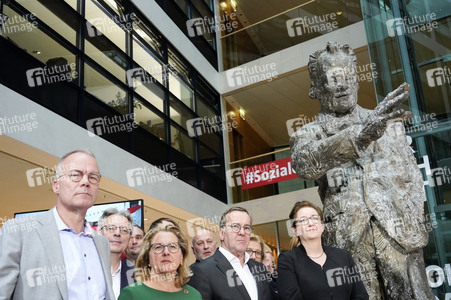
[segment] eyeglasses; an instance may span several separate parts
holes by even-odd
[[[110,225],[106,225],[101,227],[101,231],[103,229],[109,231],[107,232],[114,233],[118,228],[120,231],[120,233],[125,234],[129,234],[131,233],[131,229],[129,227],[123,226]]]
[[[180,249],[180,243],[178,242],[173,242],[175,243],[163,244],[159,243],[155,243],[150,245],[150,251],[151,249],[154,253],[159,254],[163,253],[165,248],[167,247],[169,252],[172,253],[177,253]]]
[[[230,227],[233,232],[236,233],[240,232],[240,231],[242,227],[245,233],[245,234],[250,235],[252,232],[252,226],[248,225],[241,226],[240,224],[234,223],[235,224],[227,225],[226,226]]]
[[[85,173],[83,171],[79,170],[72,170],[67,173],[60,176],[58,179],[65,176],[68,176],[71,181],[76,182],[80,182],[82,179]],[[87,174],[88,180],[91,184],[98,185],[100,181],[101,177],[102,176],[98,173],[89,173]]]
[[[246,253],[248,253],[250,257],[251,256],[253,255],[251,254],[255,254],[256,259],[257,258],[261,258],[262,256],[262,252],[257,250],[247,249],[246,248]]]
[[[309,221],[310,220],[311,220],[313,224],[319,223],[321,221],[321,217],[318,215],[314,215],[308,218],[306,217],[302,217],[294,221],[293,227],[297,226],[299,224],[303,225],[307,225]]]

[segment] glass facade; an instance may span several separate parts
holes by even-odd
[[[162,166],[175,161],[178,178],[226,203],[222,131],[216,131],[192,133],[194,126],[192,120],[207,115],[221,115],[219,94],[202,77],[167,41],[139,11],[127,1],[80,0],[76,1],[10,1],[0,6],[2,15],[0,45],[0,61],[5,68],[0,72],[0,82],[60,115],[89,130],[93,130],[101,137],[156,166]],[[136,126],[128,130],[109,132],[106,127],[99,128],[89,127],[99,118],[105,120],[123,120],[130,118]],[[201,0],[202,5],[209,6]]]
[[[450,70],[451,44],[450,36],[451,28],[451,7],[449,1],[413,1],[362,1],[362,5],[369,45],[371,61],[379,66],[384,77],[374,83],[378,95],[383,95],[405,81],[411,85],[408,109],[414,114],[410,122],[406,124],[406,131],[413,139],[412,143],[418,163],[423,172],[427,197],[425,204],[425,223],[430,225],[429,245],[424,249],[425,262],[430,275],[436,283],[432,291],[441,299],[445,299],[445,294],[451,292],[449,280],[441,281],[440,274],[444,271],[449,275],[449,259],[451,255],[451,236],[449,232],[451,221],[451,207],[450,203],[451,189],[451,101],[451,74]]]
[[[155,0],[178,27],[191,41],[210,63],[218,71],[218,64],[216,38],[219,21],[215,16],[214,9],[213,0]]]

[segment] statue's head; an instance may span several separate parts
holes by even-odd
[[[347,114],[353,111],[357,103],[357,94],[359,85],[357,81],[356,66],[356,56],[352,49],[349,45],[345,45],[341,46],[334,42],[328,42],[325,49],[317,51],[310,55],[308,66],[311,82],[311,86],[309,92],[310,97],[319,100],[323,111],[339,115]]]

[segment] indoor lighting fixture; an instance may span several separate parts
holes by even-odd
[[[222,2],[219,3],[219,4],[222,10],[227,10],[227,6],[228,7],[226,2],[224,1]]]
[[[115,9],[118,10],[118,8],[117,4],[115,0],[108,0],[109,3],[113,6],[114,6]]]
[[[241,107],[239,110],[240,117],[244,120],[245,120],[245,112]]]
[[[232,7],[235,12],[237,7],[237,2],[234,0],[230,0],[231,6]]]

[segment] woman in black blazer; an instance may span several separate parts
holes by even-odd
[[[323,214],[320,208],[308,201],[296,202],[290,214],[290,218],[293,222],[293,230],[301,244],[293,250],[281,253],[278,262],[278,280],[279,294],[281,299],[297,300],[301,299],[308,300],[331,300],[370,299],[363,284],[357,267],[348,251],[322,245],[321,236],[324,230]]]

